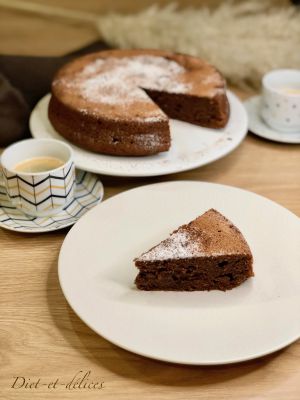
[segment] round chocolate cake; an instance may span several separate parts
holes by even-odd
[[[95,152],[114,155],[139,156],[154,154],[168,150],[171,143],[169,125],[169,117],[210,128],[221,128],[226,125],[229,115],[229,107],[225,90],[225,81],[217,70],[206,62],[195,57],[163,51],[149,50],[110,50],[91,54],[74,60],[59,70],[52,83],[52,93],[48,113],[51,123],[62,136],[79,146]]]

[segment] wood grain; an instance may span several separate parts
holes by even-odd
[[[60,247],[67,231],[36,235],[18,234],[0,229],[0,357],[0,398],[7,400],[79,399],[162,400],[217,400],[300,400],[300,341],[277,353],[261,359],[236,365],[213,367],[189,367],[158,362],[132,354],[116,347],[94,333],[76,316],[67,304],[60,289],[57,274],[57,259]],[[256,192],[281,204],[300,216],[300,159],[299,146],[277,144],[262,140],[250,134],[245,141],[229,156],[210,165],[188,172],[150,179],[135,179],[102,177],[106,199],[124,190],[149,183],[181,179],[211,181],[235,186]],[[6,41],[0,41],[0,51],[13,53],[22,51],[27,54],[59,54],[84,43],[93,37],[93,33],[83,28],[66,26],[57,21],[44,21],[36,18],[5,12],[0,25],[0,33],[6,32]],[[105,383],[102,390],[79,389],[75,390],[66,389],[62,385],[55,389],[49,389],[45,386],[29,389],[11,389],[16,376],[25,377],[33,382],[40,378],[42,383],[49,383],[59,377],[59,382],[66,383],[79,371],[91,371],[91,378]],[[108,2],[90,1],[86,2],[50,2],[96,10],[100,7],[108,7]],[[247,97],[249,93],[239,93],[240,97]],[[63,40],[57,40],[58,31]],[[41,35],[37,35],[37,29],[41,28]],[[116,2],[121,6],[126,8],[122,2]]]

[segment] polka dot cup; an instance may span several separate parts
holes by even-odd
[[[263,87],[262,104],[261,115],[264,121],[272,128],[278,131],[287,132],[300,132],[300,70],[284,69],[279,70],[275,70],[268,73],[264,76],[262,81]]]

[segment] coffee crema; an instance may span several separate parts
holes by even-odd
[[[53,157],[48,157],[42,156],[44,157],[36,157],[28,159],[25,160],[20,162],[15,165],[14,169],[16,172],[25,173],[34,173],[45,172],[61,167],[65,162],[57,158]]]
[[[286,87],[282,87],[281,89],[280,87],[280,92],[285,94],[289,94],[300,95],[300,88],[294,88]]]

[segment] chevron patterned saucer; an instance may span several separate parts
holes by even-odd
[[[90,209],[96,205],[102,200],[104,192],[103,185],[96,175],[79,170],[76,170],[76,182],[75,197],[73,201],[61,211],[53,216],[49,217],[32,217],[24,214],[13,206],[7,196],[0,178],[0,227],[10,230],[27,233],[47,232],[61,229],[74,224],[78,219]]]

